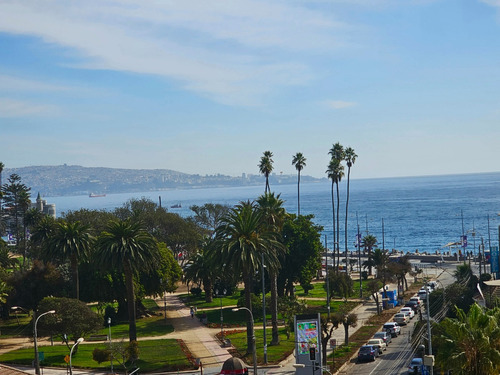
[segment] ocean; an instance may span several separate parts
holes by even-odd
[[[468,251],[476,252],[482,238],[488,249],[490,237],[492,246],[498,246],[498,236],[500,220],[500,172],[475,174],[371,179],[351,179],[348,224],[348,246],[353,252],[358,223],[362,235],[371,234],[377,237],[379,248],[395,249],[405,252],[445,252],[450,250],[447,244],[460,241],[463,233],[467,235]],[[220,203],[232,206],[243,200],[252,200],[264,193],[264,178],[261,186],[220,188],[189,189],[134,193],[110,194],[104,197],[92,198],[87,196],[45,197],[48,203],[55,203],[58,217],[69,210],[77,210],[81,208],[111,210],[122,205],[129,199],[146,197],[158,203],[161,195],[162,205],[172,212],[187,217],[193,215],[190,206],[208,203]],[[300,188],[301,214],[313,214],[314,222],[324,227],[322,241],[327,241],[331,249],[333,240],[332,225],[331,183],[326,181],[319,183],[301,183]],[[284,206],[288,212],[297,213],[297,184],[285,185],[271,185],[271,189],[285,201]],[[340,250],[344,249],[344,233],[346,181],[340,183]],[[181,208],[170,208],[179,204]]]

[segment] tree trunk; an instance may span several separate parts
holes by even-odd
[[[74,293],[76,299],[79,300],[79,280],[78,265],[78,261],[76,257],[76,254],[72,254],[70,262],[71,264],[72,275],[73,279]]]
[[[350,178],[350,167],[348,167],[347,183],[346,202],[345,223],[345,248],[346,262],[346,266],[348,266],[348,229],[347,231],[348,225],[348,208],[349,198]]]
[[[300,216],[300,171],[298,171],[298,187],[297,185],[298,193],[298,216]]]
[[[133,276],[131,265],[129,260],[124,260],[123,267],[125,276],[125,280],[127,295],[127,301],[129,324],[129,342],[137,341],[136,320],[135,297],[134,291]]]
[[[279,337],[277,317],[278,313],[277,308],[277,276],[275,271],[270,272],[271,290],[271,309],[272,331],[272,339],[270,345],[279,345]]]
[[[205,302],[210,303],[213,301],[212,289],[213,289],[212,283],[212,279],[210,278],[206,278],[203,280],[203,284],[205,295]]]
[[[336,221],[337,226],[337,230],[336,232],[337,236],[336,240],[337,252],[337,263],[339,269],[340,267],[340,246],[339,242],[340,234],[340,229],[339,225],[340,221],[339,212],[340,203],[339,198],[339,189],[338,182],[336,183],[337,199],[337,209],[336,207],[337,213],[337,223]]]
[[[248,311],[245,311],[247,315],[247,354],[253,354],[253,329],[254,331],[253,321],[251,315]],[[245,298],[245,304],[248,309],[252,312],[251,295],[251,288],[250,290],[251,279],[249,275],[244,275],[243,278],[244,278]]]
[[[335,241],[336,237],[335,218],[335,208],[334,189],[334,183],[332,179],[331,195],[332,203],[333,228],[333,247],[332,258],[333,268],[336,272],[338,268],[336,267],[335,266]],[[327,251],[327,255],[326,259],[328,259],[328,248]]]
[[[344,340],[344,344],[347,346],[349,342],[349,325],[345,323],[343,323],[345,334]]]

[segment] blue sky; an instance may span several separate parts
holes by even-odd
[[[328,151],[335,142],[354,148],[359,157],[352,170],[352,178],[447,174],[499,171],[500,151],[500,0],[340,0],[192,1],[90,0],[82,1],[0,0],[0,160],[8,167],[69,164],[127,168],[165,168],[189,173],[238,175],[258,172],[257,164],[264,150],[273,151],[275,172],[296,173],[290,161],[296,152],[302,152],[308,160],[303,173],[324,178],[329,159]]]

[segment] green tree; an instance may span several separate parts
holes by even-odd
[[[279,287],[279,295],[285,294],[293,297],[294,283],[298,282],[302,285],[309,284],[316,275],[321,267],[321,255],[324,250],[321,240],[321,234],[323,227],[316,224],[312,221],[314,217],[313,215],[288,215],[284,223],[282,233],[283,239],[286,249],[286,254],[280,258],[281,266],[278,278]]]
[[[40,332],[45,332],[51,335],[57,335],[61,336],[69,349],[69,340],[76,342],[79,338],[91,333],[95,332],[103,326],[102,318],[96,313],[85,303],[75,299],[66,298],[46,297],[40,302],[38,314],[51,310],[55,310],[56,314],[45,316],[47,317],[39,322]]]
[[[221,224],[216,232],[217,246],[210,247],[210,256],[223,264],[223,273],[231,272],[242,275],[245,289],[245,303],[247,308],[251,310],[251,288],[253,275],[261,268],[263,258],[266,265],[274,267],[278,260],[275,249],[279,246],[275,236],[275,232],[263,231],[263,222],[262,211],[258,210],[254,202],[247,201],[239,204],[230,210],[229,214],[221,220]],[[249,316],[247,322],[247,352],[252,354],[252,341],[253,323]]]
[[[348,243],[348,208],[350,196],[350,175],[351,169],[357,159],[357,155],[352,147],[346,147],[344,154],[344,159],[346,163],[348,169],[347,174],[347,181],[346,200],[345,223],[345,243],[346,263],[347,265]]]
[[[137,341],[135,296],[134,289],[134,274],[139,270],[150,270],[158,263],[159,259],[158,245],[153,237],[141,227],[141,225],[137,222],[128,219],[123,221],[119,220],[111,221],[108,225],[107,230],[102,233],[98,240],[98,246],[95,257],[102,266],[109,269],[115,269],[123,271],[125,278],[128,310],[129,326],[129,341]]]
[[[272,336],[271,345],[279,345],[278,319],[278,302],[277,279],[278,272],[281,265],[279,261],[275,262],[275,259],[279,259],[279,255],[284,254],[285,248],[281,241],[281,233],[286,215],[286,211],[283,207],[283,201],[280,197],[280,193],[276,196],[272,193],[268,193],[261,196],[256,201],[263,216],[264,224],[263,231],[271,232],[278,241],[273,241],[275,247],[270,250],[275,252],[276,257],[271,264],[266,264],[269,275],[271,287],[271,306]]]
[[[339,308],[338,311],[334,312],[332,316],[332,321],[336,326],[341,325],[344,327],[344,345],[348,346],[349,342],[349,327],[353,327],[353,328],[357,326],[358,318],[357,314],[351,312],[348,306],[344,305]]]
[[[48,241],[48,245],[44,250],[44,257],[47,259],[56,259],[62,262],[69,260],[71,268],[74,288],[74,297],[79,300],[79,278],[78,267],[80,262],[84,261],[88,258],[94,239],[90,234],[89,227],[78,222],[70,223],[65,221],[61,221],[56,224],[55,230]]]
[[[371,279],[373,280],[369,280],[367,284],[367,288],[376,303],[377,311],[377,315],[380,315],[381,312],[380,307],[379,295],[379,291],[382,286],[380,281],[376,279]]]
[[[18,250],[24,237],[24,234],[22,229],[23,217],[23,213],[28,209],[29,196],[31,188],[28,188],[25,184],[21,182],[21,177],[16,174],[11,174],[7,183],[1,186],[3,197],[5,211],[7,212],[10,232],[15,235]],[[26,255],[23,251],[23,261]]]
[[[463,310],[457,308],[456,319],[445,318],[438,326],[441,333],[436,341],[438,348],[438,353],[436,358],[438,365],[445,369],[450,370],[455,374],[472,375],[491,375],[500,373],[500,310],[496,308],[491,310],[484,310],[475,303],[466,314]]]
[[[373,249],[377,244],[377,240],[375,236],[371,235],[366,235],[362,240],[362,245],[368,256],[368,260],[363,263],[363,267],[368,268],[369,272],[368,270],[369,275],[372,275],[372,269],[374,266],[372,251]]]
[[[338,273],[329,273],[328,277],[329,287],[332,293],[329,296],[331,300],[334,294],[346,300],[353,293],[353,289],[354,283],[350,276],[344,272],[340,272]]]
[[[294,319],[295,315],[303,313],[306,309],[306,304],[305,300],[300,300],[295,296],[283,296],[278,298],[278,309],[280,313],[283,317],[285,321],[285,332],[288,340],[290,338],[290,334],[293,329]]]
[[[260,173],[264,175],[266,179],[265,188],[265,193],[270,193],[269,177],[273,169],[273,153],[270,151],[265,151],[262,156],[259,165],[258,165]]]
[[[191,218],[204,232],[207,236],[211,238],[214,234],[216,229],[219,225],[222,219],[229,211],[230,207],[226,205],[210,203],[208,203],[201,206],[194,205],[189,208],[196,214]]]
[[[205,301],[209,303],[212,302],[213,298],[212,292],[214,280],[217,274],[221,274],[215,269],[215,266],[209,257],[206,256],[202,250],[196,254],[190,257],[184,268],[184,279],[186,283],[192,282],[202,286],[205,293]]]
[[[297,185],[298,201],[297,199],[298,205],[298,216],[300,216],[300,178],[301,172],[306,165],[306,159],[301,152],[297,152],[293,157],[292,161],[292,165],[294,165],[297,171],[298,175]]]

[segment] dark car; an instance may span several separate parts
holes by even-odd
[[[375,346],[371,345],[364,345],[359,349],[358,356],[358,360],[359,362],[364,361],[375,361],[375,359],[379,354],[379,348]]]
[[[409,301],[403,306],[406,307],[411,307],[415,313],[419,313],[418,312],[421,308],[417,301]]]

